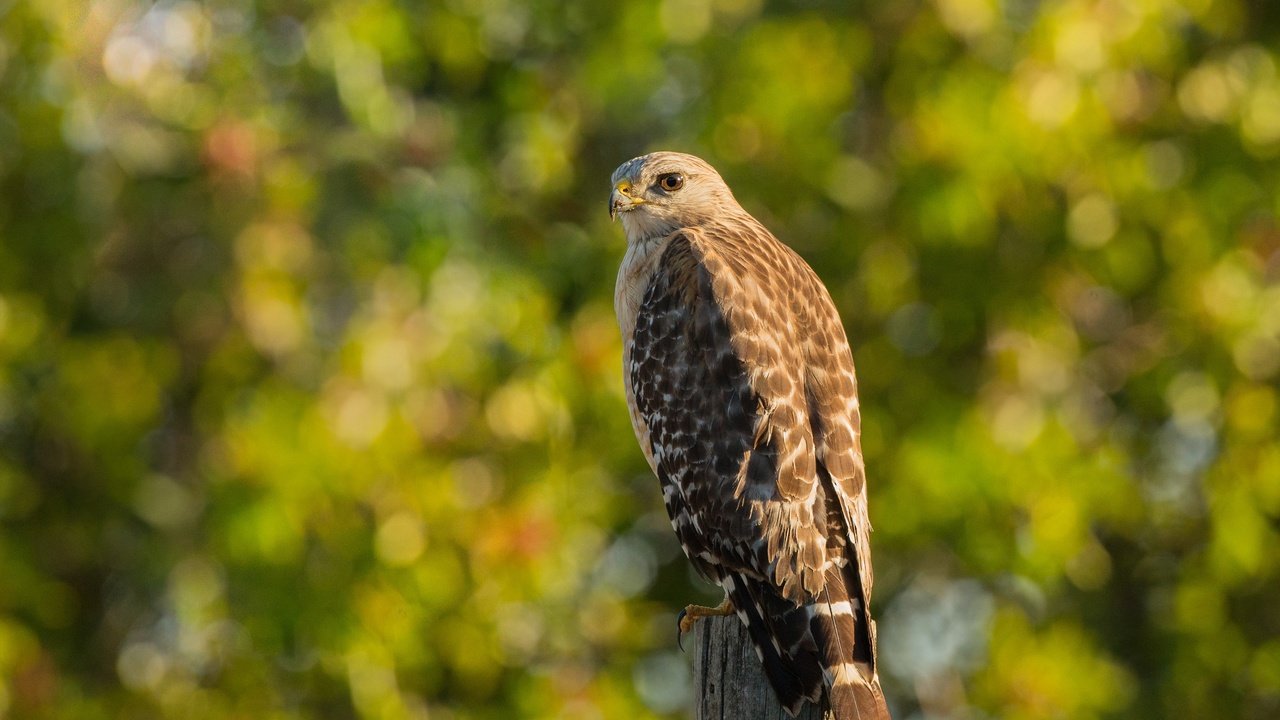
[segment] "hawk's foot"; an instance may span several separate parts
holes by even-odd
[[[725,599],[715,608],[691,604],[682,609],[677,618],[678,630],[677,639],[678,645],[683,651],[682,640],[683,634],[691,631],[698,619],[705,617],[732,615],[735,610],[730,598],[726,595]]]

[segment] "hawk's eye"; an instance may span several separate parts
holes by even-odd
[[[678,173],[669,173],[659,177],[658,182],[660,187],[664,190],[670,192],[676,191],[682,188],[684,184],[684,179],[682,175]]]

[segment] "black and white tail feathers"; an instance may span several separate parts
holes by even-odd
[[[723,583],[756,648],[766,675],[784,709],[793,717],[797,714],[805,701],[819,704],[824,698],[836,720],[889,720],[890,716],[874,667],[872,627],[862,604],[855,570],[849,566],[839,567],[833,564],[829,569],[822,600],[798,605],[782,597],[766,583],[735,575],[724,578]]]
[[[836,720],[889,720],[890,716],[875,669],[874,646],[874,630],[868,613],[861,600],[863,596],[856,571],[852,564],[842,567],[831,566],[822,600],[807,607],[811,615],[810,626],[825,663],[824,680],[830,707]]]

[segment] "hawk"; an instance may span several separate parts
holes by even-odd
[[[873,583],[865,475],[859,440],[860,412],[850,347],[831,297],[809,265],[742,208],[716,170],[696,156],[661,151],[629,160],[613,172],[610,215],[621,220],[628,244],[616,284],[615,307],[624,343],[624,382],[633,426],[642,450],[661,485],[665,506],[684,551],[698,571],[726,591],[720,608],[689,606],[681,616],[681,632],[700,616],[735,613],[745,625],[781,704],[794,717],[804,701],[826,701],[838,719],[889,718],[876,670],[875,629],[868,606]]]

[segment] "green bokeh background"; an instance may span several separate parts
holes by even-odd
[[[611,289],[624,240],[604,211],[611,169],[654,148],[697,152],[718,166],[745,206],[811,262],[841,307],[859,368],[875,547],[882,678],[897,718],[1272,718],[1280,716],[1280,407],[1280,9],[1241,0],[916,0],[877,2],[727,0],[164,1],[0,0],[0,718],[662,718],[688,715],[690,659],[674,648],[674,611],[684,602],[719,598],[688,572],[626,418]]]

